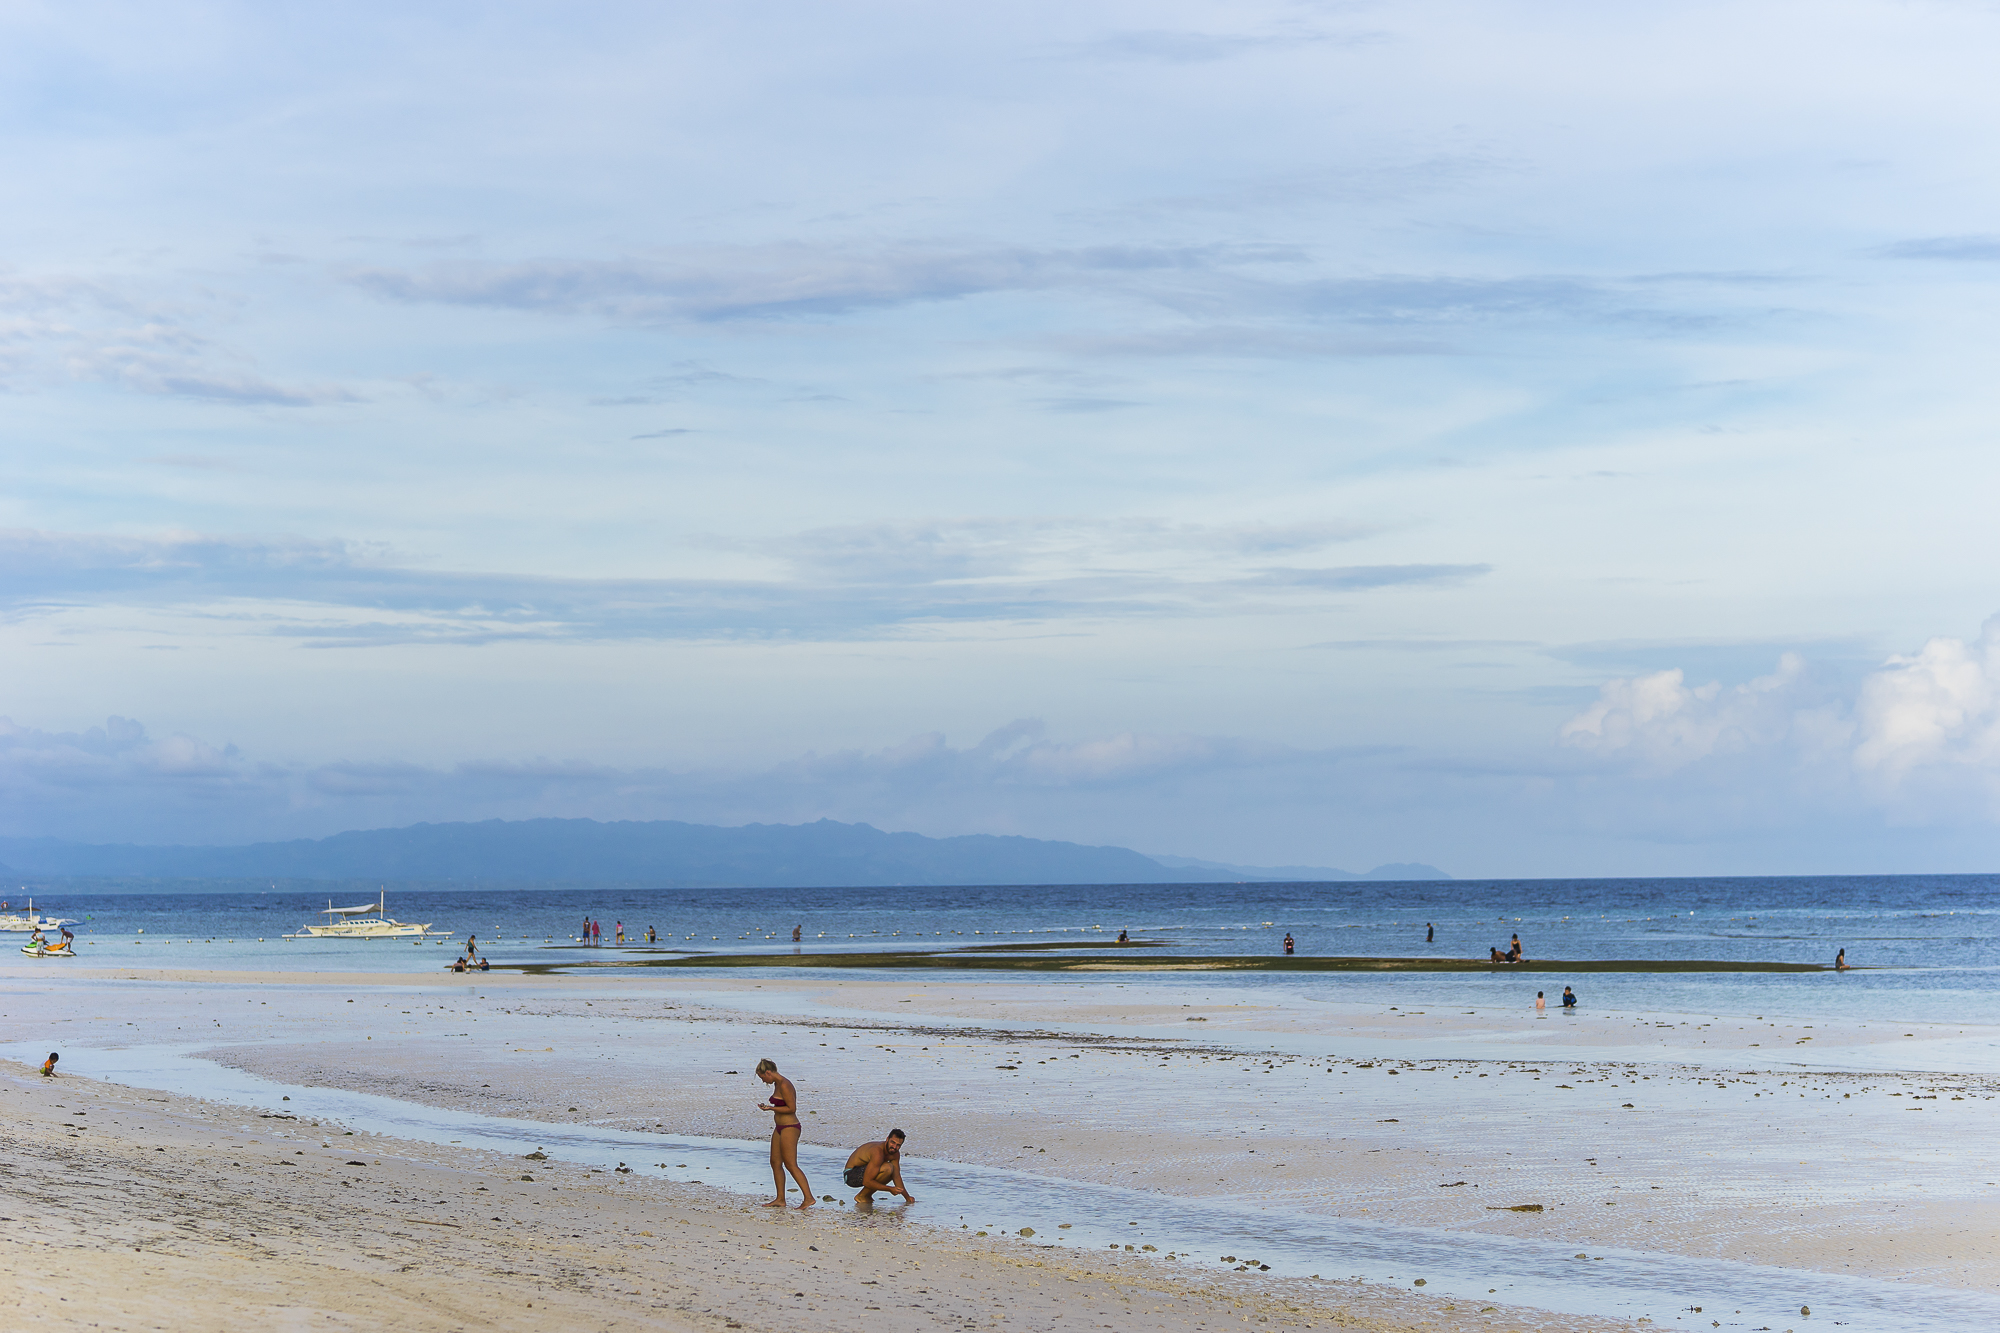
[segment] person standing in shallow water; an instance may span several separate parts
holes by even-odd
[[[1434,925],[1427,922],[1426,935],[1426,943],[1434,943]]]
[[[796,1181],[803,1195],[799,1209],[815,1206],[816,1198],[797,1160],[797,1148],[802,1131],[802,1124],[798,1117],[797,1094],[793,1082],[780,1074],[774,1061],[762,1058],[756,1067],[756,1076],[771,1088],[771,1095],[756,1109],[773,1112],[774,1120],[771,1141],[770,1158],[774,1179],[774,1198],[763,1206],[783,1209],[786,1205],[786,1172]]]
[[[1288,931],[1283,940],[1283,951],[1285,955],[1290,956],[1294,954],[1295,950],[1295,940]]]

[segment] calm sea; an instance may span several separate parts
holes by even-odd
[[[344,906],[372,900],[377,886],[293,883],[245,891],[239,883],[179,883],[173,892],[117,892],[85,880],[34,886],[37,909],[78,920],[79,956],[89,962],[256,970],[434,972],[474,933],[494,963],[579,961],[616,955],[615,923],[625,924],[628,953],[643,956],[646,929],[681,951],[790,951],[790,930],[800,926],[808,951],[951,947],[967,944],[1111,940],[1120,929],[1180,954],[1275,954],[1289,931],[1301,955],[1483,957],[1518,932],[1530,958],[1754,960],[1830,963],[1842,947],[1856,974],[1587,974],[1575,982],[1587,1001],[1609,1007],[1712,1013],[1721,1011],[2000,1023],[2000,876],[1849,877],[1467,881],[1397,883],[1117,885],[838,889],[477,888],[411,884],[387,886],[389,915],[453,933],[450,942],[287,940],[331,901]],[[1516,991],[1561,986],[1564,977],[1497,974],[1327,974],[1239,979],[1363,1002],[1394,994],[1411,1003],[1510,1003]],[[587,916],[603,922],[602,949],[586,955],[576,939]],[[0,971],[61,967],[5,949]],[[1208,986],[1232,983],[1216,974],[1170,974]]]

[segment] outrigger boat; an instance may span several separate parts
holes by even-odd
[[[53,930],[75,923],[74,919],[53,918],[38,916],[30,897],[25,915],[18,912],[0,913],[0,933],[31,933],[37,930]]]
[[[451,937],[452,932],[430,932],[429,923],[402,923],[386,916],[386,891],[378,895],[378,903],[336,908],[332,903],[319,914],[328,919],[322,925],[303,925],[297,933],[283,935],[284,939],[323,938],[341,938],[358,939],[428,937],[442,939]]]

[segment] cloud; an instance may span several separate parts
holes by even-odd
[[[1912,260],[1988,262],[2000,261],[2000,234],[1971,234],[1914,239],[1878,248],[1874,253],[1885,258]]]
[[[16,724],[11,718],[0,717],[0,792],[28,803],[33,792],[54,790],[112,796],[121,790],[163,787],[206,798],[225,796],[246,783],[254,784],[259,776],[232,745],[219,747],[183,734],[153,740],[139,722],[113,715],[103,726],[72,733],[49,732]]]
[[[1853,758],[1858,767],[1893,784],[1924,768],[1969,769],[2000,777],[2000,618],[1989,618],[1976,640],[1934,637],[1912,656],[1894,656],[1864,682],[1856,702],[1857,740]]]
[[[1570,748],[1657,774],[1672,773],[1718,759],[1740,757],[1812,776],[1825,786],[1848,784],[1871,800],[1896,806],[1907,814],[1965,812],[1970,804],[2000,815],[2000,615],[1986,621],[1977,639],[1934,637],[1913,654],[1891,656],[1846,690],[1814,674],[1798,654],[1785,653],[1772,673],[1729,688],[1715,681],[1691,688],[1678,668],[1604,682],[1595,702],[1562,725],[1558,738]]]
[[[1245,774],[1284,775],[1344,761],[1344,753],[1304,751],[1228,737],[1132,732],[1073,740],[1052,739],[1039,719],[1017,719],[968,746],[952,746],[942,733],[925,733],[879,749],[808,754],[773,765],[722,769],[626,767],[545,759],[430,765],[391,760],[346,760],[322,763],[255,762],[235,749],[180,735],[154,740],[139,723],[114,716],[104,726],[73,733],[42,732],[0,717],[0,834],[172,842],[241,841],[435,820],[507,817],[685,818],[701,822],[891,818],[917,810],[968,812],[973,827],[990,827],[994,801],[1065,802],[1079,793],[1128,794],[1137,800],[1180,784],[1228,781]]]
[[[221,345],[192,328],[192,311],[185,301],[170,302],[142,294],[137,283],[59,275],[31,277],[0,273],[0,379],[18,389],[28,377],[60,375],[114,384],[144,394],[256,406],[308,406],[321,403],[358,401],[354,394],[335,385],[285,385],[259,374],[250,358]]]
[[[1114,331],[1054,327],[1033,336],[1039,347],[1078,356],[1149,358],[1202,356],[1266,359],[1433,356],[1454,351],[1457,341],[1492,325],[1559,324],[1636,329],[1651,334],[1687,334],[1743,318],[1654,280],[1567,275],[1331,274],[1301,247],[1269,244],[1113,245],[1061,249],[903,242],[868,247],[792,244],[686,251],[617,260],[530,259],[510,263],[458,261],[413,268],[350,269],[344,280],[386,301],[493,308],[654,328],[752,321],[824,320],[874,311],[1024,292],[1088,299],[1094,315],[1108,298],[1151,311],[1153,327],[1125,317]],[[1035,400],[1044,411],[1091,413],[1141,406],[1145,399],[1075,392]],[[691,364],[652,383],[668,399],[695,389],[743,383],[743,378]]]
[[[18,618],[108,606],[162,608],[197,617],[208,628],[288,638],[326,648],[433,642],[473,645],[507,641],[620,641],[752,637],[828,640],[892,636],[940,626],[1098,618],[1166,617],[1282,607],[1315,594],[1456,583],[1486,572],[1486,565],[1267,566],[1255,562],[1277,552],[1301,553],[1360,535],[1366,529],[1332,522],[1207,527],[1158,521],[964,520],[817,530],[778,542],[735,544],[739,552],[790,566],[790,578],[559,578],[495,571],[431,570],[398,563],[384,548],[359,543],[178,534],[147,538],[0,530],[0,611]]]
[[[1064,53],[1076,59],[1155,62],[1174,64],[1211,63],[1254,54],[1330,45],[1350,47],[1383,41],[1386,34],[1374,31],[1329,32],[1303,28],[1264,34],[1209,33],[1180,30],[1137,29],[1113,32],[1064,48]]]
[[[1804,659],[1786,653],[1774,673],[1728,689],[1716,682],[1689,688],[1679,668],[1604,683],[1597,702],[1562,725],[1559,735],[1564,744],[1600,755],[1629,755],[1668,772],[1712,755],[1774,746],[1789,738],[1796,703],[1795,690],[1805,673]]]
[[[1128,733],[1074,742],[1051,741],[1040,719],[1017,719],[966,748],[951,748],[943,733],[928,733],[879,751],[809,755],[773,770],[771,778],[817,784],[850,784],[959,786],[1098,787],[1153,783],[1187,775],[1298,758],[1301,752],[1229,738]]]
[[[1259,244],[1177,246],[1111,245],[1058,249],[1012,246],[969,248],[909,243],[860,248],[795,244],[680,252],[658,259],[590,260],[535,259],[506,263],[442,263],[419,269],[359,268],[347,272],[346,281],[383,299],[602,317],[621,322],[712,321],[848,314],[863,310],[957,300],[984,294],[1066,287],[1129,288],[1137,277],[1211,274],[1244,266],[1304,262],[1305,253],[1296,247]]]

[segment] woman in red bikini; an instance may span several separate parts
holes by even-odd
[[[757,1077],[772,1088],[768,1101],[759,1104],[757,1109],[774,1113],[770,1158],[774,1177],[775,1198],[763,1206],[781,1208],[786,1206],[786,1171],[796,1181],[803,1195],[799,1208],[813,1207],[817,1200],[797,1160],[797,1148],[802,1128],[797,1112],[797,1093],[792,1081],[780,1074],[774,1061],[763,1058],[756,1067]]]

